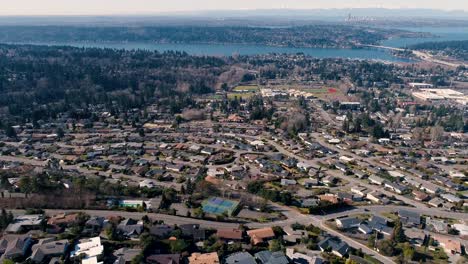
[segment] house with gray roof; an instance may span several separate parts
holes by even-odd
[[[398,213],[400,219],[405,226],[416,226],[420,224],[421,222],[421,216],[419,213],[408,210],[399,210]]]
[[[260,264],[289,264],[289,261],[283,252],[279,251],[275,252],[270,252],[272,251],[264,250],[266,251],[261,251],[255,254],[255,258],[257,259]]]
[[[161,225],[154,225],[149,228],[149,230],[150,234],[161,238],[164,238],[170,235],[170,234],[174,229],[174,227],[169,225],[163,224],[159,224]]]
[[[143,222],[134,220],[134,219],[129,218],[124,220],[118,225],[117,225],[116,229],[123,235],[130,238],[138,238],[143,231]]]
[[[105,218],[103,217],[92,216],[89,220],[86,221],[85,226],[88,229],[94,231],[99,231],[103,228],[105,220]]]
[[[32,230],[39,229],[44,219],[43,215],[20,215],[22,216],[17,216],[13,221],[13,222],[9,224],[5,230],[6,233],[16,233],[25,232],[29,230]]]
[[[370,226],[366,223],[361,223],[358,228],[359,231],[364,234],[371,234],[373,231],[373,229],[369,227]]]
[[[257,264],[254,257],[249,253],[247,252],[237,252],[230,255],[226,258],[224,263],[227,264]]]
[[[287,257],[291,260],[291,263],[296,264],[321,264],[324,262],[323,261],[320,257],[314,256],[310,256],[306,254],[298,252],[295,252],[294,248],[288,248],[286,249],[286,253]]]
[[[26,235],[5,235],[0,241],[0,255],[1,253],[0,261],[2,262],[6,259],[11,259],[25,256],[28,251],[33,243],[32,238]]]
[[[449,193],[445,193],[440,195],[442,199],[443,199],[449,202],[453,203],[457,203],[463,200],[458,197],[454,195]]]
[[[114,264],[123,264],[130,263],[141,251],[141,249],[137,248],[128,248],[124,247],[114,251],[113,255],[115,258]]]
[[[338,228],[342,229],[346,229],[358,227],[362,221],[359,219],[355,217],[346,217],[344,218],[337,218],[335,221],[336,224]]]
[[[326,251],[331,250],[331,252],[337,256],[341,257],[345,256],[348,252],[349,248],[348,244],[340,240],[339,238],[335,237],[328,237],[318,243],[318,246],[322,252]]]
[[[288,242],[294,243],[298,243],[301,239],[307,237],[307,231],[303,230],[294,230],[291,226],[287,226],[283,228],[283,231],[287,234],[283,236],[283,239]]]
[[[53,237],[49,238],[40,239],[38,243],[32,246],[31,260],[36,263],[41,263],[45,260],[51,259],[54,257],[59,257],[64,255],[69,245],[67,239],[61,240],[57,240]]]

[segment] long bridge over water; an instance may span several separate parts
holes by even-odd
[[[460,63],[451,62],[433,58],[432,55],[429,54],[425,52],[414,50],[401,48],[393,47],[378,45],[363,45],[365,44],[359,46],[365,47],[381,49],[389,50],[394,51],[409,51],[417,57],[422,60],[429,62],[443,65],[452,67],[467,66],[466,64]]]

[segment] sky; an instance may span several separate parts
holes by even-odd
[[[112,15],[153,14],[184,11],[227,10],[264,9],[312,9],[335,8],[366,8],[370,7],[387,8],[421,8],[451,10],[463,10],[468,11],[468,0],[233,0],[118,0],[0,0],[0,15]]]

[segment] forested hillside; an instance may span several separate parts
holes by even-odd
[[[23,46],[0,45],[0,104],[3,108],[3,112],[16,116],[39,118],[53,117],[57,114],[72,109],[85,109],[90,105],[103,104],[105,108],[117,111],[139,107],[155,99],[167,98],[172,102],[167,104],[176,111],[185,104],[189,103],[191,94],[200,94],[212,92],[218,76],[225,65],[225,60],[213,57],[196,57],[178,52],[167,52],[163,53],[144,51],[131,51],[104,49],[89,49],[65,47]]]
[[[75,26],[0,26],[0,42],[8,43],[47,42],[84,42],[88,41],[97,42],[145,42],[168,43],[209,43],[220,44],[224,43],[243,44],[257,44],[273,46],[306,47],[343,47],[348,48],[353,47],[356,43],[365,44],[374,44],[391,36],[406,33],[402,31],[396,30],[373,29],[362,27],[335,25],[314,25],[308,26],[281,28],[218,26],[214,27],[180,26],[164,26],[115,27]]]
[[[418,50],[426,50],[436,54],[447,56],[466,61],[468,61],[468,41],[449,41],[445,42],[430,42],[418,44],[410,47],[410,48]]]

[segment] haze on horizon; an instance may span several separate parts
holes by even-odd
[[[13,1],[9,0],[0,0],[0,15],[5,16],[15,15],[26,16],[41,15],[39,16],[56,15],[130,15],[159,14],[179,12],[195,12],[215,10],[244,10],[267,9],[305,9],[360,8],[387,8],[392,9],[405,8],[416,8],[448,10],[461,10],[468,11],[468,1],[452,0],[376,0],[261,0],[240,0],[236,1],[216,0],[104,0],[19,0]]]

